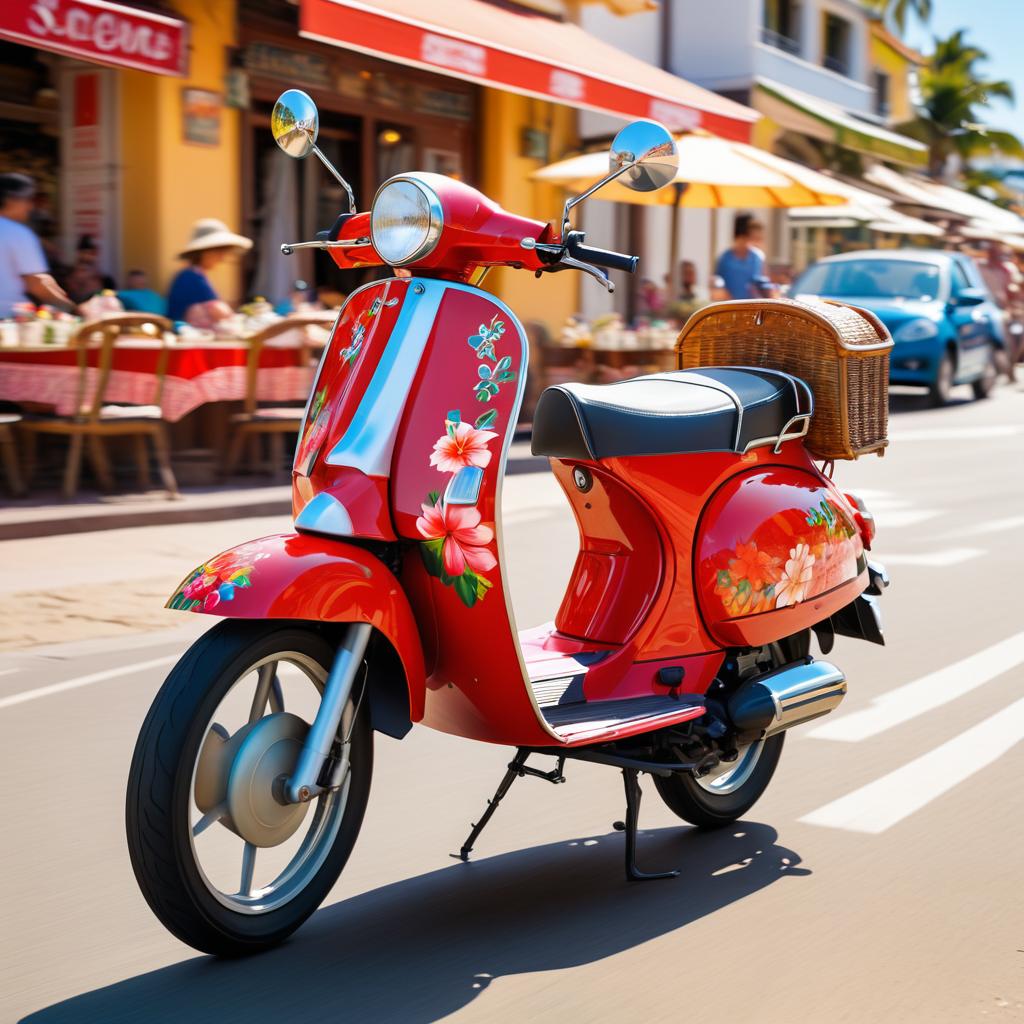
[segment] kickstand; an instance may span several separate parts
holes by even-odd
[[[662,879],[676,877],[680,874],[678,870],[654,873],[641,872],[636,866],[636,845],[639,811],[642,794],[638,779],[638,770],[634,768],[623,768],[622,770],[626,799],[626,822],[616,821],[613,826],[617,830],[625,832],[625,866],[627,881],[633,881]]]
[[[564,771],[565,757],[559,757],[556,768],[547,773],[525,765],[531,751],[520,747],[508,768],[493,797],[489,800],[484,813],[479,822],[473,824],[470,834],[458,853],[450,855],[465,862],[469,860],[469,855],[477,839],[484,829],[515,780],[529,775],[556,784],[565,782]]]

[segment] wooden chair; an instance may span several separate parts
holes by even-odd
[[[170,498],[178,495],[177,484],[170,464],[169,447],[161,406],[163,387],[169,353],[167,336],[172,324],[165,318],[154,314],[126,313],[111,315],[83,324],[70,343],[77,349],[79,375],[74,416],[26,419],[19,425],[28,440],[26,475],[30,482],[34,471],[36,434],[64,435],[70,439],[63,481],[63,494],[71,498],[77,493],[83,450],[87,447],[91,466],[102,490],[113,489],[113,474],[103,442],[107,436],[134,436],[139,487],[144,490],[150,486],[149,465],[146,438],[152,443],[162,482]],[[141,334],[160,341],[151,405],[117,406],[105,401],[116,344],[126,334]],[[89,354],[98,347],[99,353],[96,369],[90,373]]]
[[[19,469],[15,445],[14,425],[21,421],[21,416],[16,414],[0,413],[0,456],[8,489],[13,496],[18,497],[25,493],[25,489]]]
[[[264,436],[268,443],[268,455],[265,467],[272,477],[282,477],[285,454],[285,436],[296,438],[301,426],[304,407],[272,407],[260,406],[258,398],[258,382],[261,355],[266,342],[273,338],[298,328],[302,329],[302,340],[300,344],[300,364],[314,366],[319,356],[318,347],[308,340],[304,328],[310,324],[330,328],[337,318],[337,311],[321,311],[313,313],[292,315],[267,327],[248,339],[246,395],[243,412],[232,416],[234,432],[229,444],[223,468],[224,475],[232,474],[240,459],[246,442],[256,442]]]

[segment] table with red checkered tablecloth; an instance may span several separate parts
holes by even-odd
[[[246,394],[248,345],[244,342],[220,341],[212,342],[175,342],[169,349],[162,404],[163,419],[174,423],[205,403],[245,399]],[[79,386],[77,352],[72,348],[48,346],[0,348],[0,400],[51,406],[58,415],[74,415]],[[308,349],[285,336],[268,341],[261,350],[256,392],[260,402],[284,402],[305,400],[311,386],[315,368],[306,363]],[[104,399],[107,404],[152,404],[155,378],[161,348],[160,343],[144,339],[119,341],[114,350],[112,368]],[[90,367],[85,396],[92,395],[97,349],[89,351]]]

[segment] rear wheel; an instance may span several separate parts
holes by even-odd
[[[734,762],[723,762],[708,774],[699,778],[686,774],[673,775],[667,778],[653,777],[657,790],[668,807],[682,819],[698,827],[712,829],[727,825],[746,814],[761,796],[773,777],[782,751],[785,732],[743,747]]]
[[[319,701],[333,657],[332,645],[311,629],[292,627],[275,629],[267,623],[225,620],[201,637],[177,664],[159,692],[142,727],[131,766],[126,805],[127,838],[133,869],[145,899],[164,925],[179,938],[201,951],[229,957],[254,952],[281,942],[318,908],[344,867],[358,834],[367,802],[372,770],[372,731],[358,685],[346,710],[333,751],[338,785],[306,804],[288,804],[281,796],[281,780],[291,774]]]

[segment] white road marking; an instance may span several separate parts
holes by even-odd
[[[882,833],[995,761],[1024,738],[1024,697],[999,712],[922,756],[878,779],[798,819],[804,823],[870,834]]]
[[[1011,436],[1017,435],[1024,431],[1024,427],[1012,425],[993,425],[991,426],[971,426],[923,429],[897,430],[890,433],[890,440],[895,443],[926,441],[942,441],[977,440]]]
[[[980,652],[876,697],[867,708],[828,720],[822,725],[805,733],[810,738],[857,742],[879,734],[969,693],[1024,662],[1024,633],[1019,633]]]
[[[170,664],[178,660],[179,654],[110,669],[32,690],[22,692],[0,699],[0,710],[5,708],[48,696],[79,688],[110,679],[145,671],[149,669]]]
[[[885,554],[881,563],[887,566],[892,565],[930,567],[946,567],[958,564],[986,554],[985,549],[969,548],[952,548],[950,549],[918,554]]]
[[[975,524],[964,523],[958,533],[961,537],[965,533],[972,535],[1002,532],[1019,528],[1024,526],[1024,514]]]
[[[874,509],[871,504],[867,503],[868,508],[875,516],[879,531],[882,531],[912,526],[936,517],[942,513],[938,510],[906,508],[905,509],[895,508],[883,509],[879,512]]]

